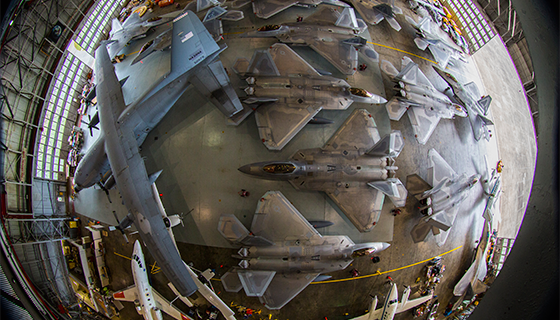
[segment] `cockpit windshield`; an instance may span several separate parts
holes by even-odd
[[[143,45],[139,52],[140,53],[142,53],[143,52],[153,44],[153,40],[151,40],[149,41]]]
[[[372,97],[372,94],[365,90],[364,89],[351,87],[349,90],[351,94],[358,96],[365,97]]]
[[[267,31],[278,30],[280,27],[280,25],[275,25],[269,24],[271,25],[266,25],[261,27],[256,30],[260,31]]]
[[[263,170],[266,172],[276,174],[281,173],[279,174],[292,173],[296,168],[293,164],[289,163],[278,163],[276,164],[270,164],[263,167]]]

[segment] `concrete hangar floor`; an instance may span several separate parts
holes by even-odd
[[[409,197],[406,208],[396,218],[390,212],[394,205],[386,199],[379,223],[370,233],[359,233],[346,217],[323,192],[298,192],[287,182],[260,180],[243,174],[236,169],[251,162],[288,159],[297,149],[322,147],[354,109],[363,108],[371,113],[382,136],[393,130],[401,130],[405,139],[404,149],[396,160],[397,176],[404,182],[408,175],[416,173],[427,178],[428,150],[435,148],[457,173],[485,173],[484,154],[492,166],[500,159],[506,164],[502,175],[504,191],[500,202],[501,220],[498,230],[498,237],[515,238],[524,214],[531,187],[536,156],[536,143],[531,117],[524,92],[510,57],[499,37],[495,37],[465,63],[449,68],[461,74],[464,80],[475,81],[483,94],[490,94],[493,99],[490,112],[495,124],[491,141],[475,141],[468,118],[440,121],[426,145],[419,145],[415,140],[408,117],[403,117],[400,122],[390,121],[384,106],[354,103],[346,111],[321,111],[319,116],[333,120],[333,124],[320,126],[308,125],[280,151],[269,151],[261,143],[253,114],[237,126],[229,126],[221,113],[192,87],[184,95],[148,137],[141,147],[149,173],[164,170],[157,182],[167,214],[186,212],[183,225],[176,226],[174,231],[183,260],[198,269],[215,268],[217,279],[239,261],[231,257],[237,251],[217,231],[219,215],[226,213],[233,214],[249,228],[259,199],[267,190],[279,190],[308,220],[328,220],[335,224],[318,231],[324,235],[347,235],[355,242],[382,241],[391,243],[391,247],[378,254],[380,262],[374,264],[368,257],[358,257],[348,269],[330,274],[334,280],[348,279],[344,281],[310,285],[280,310],[268,310],[255,298],[247,297],[242,290],[235,294],[225,292],[219,281],[212,282],[216,291],[225,302],[261,311],[259,318],[290,319],[346,319],[364,314],[370,306],[372,296],[377,295],[382,304],[388,291],[387,274],[399,285],[417,288],[416,279],[425,277],[426,260],[442,254],[446,270],[435,292],[440,302],[439,315],[453,297],[453,288],[469,266],[483,226],[482,214],[487,200],[479,183],[463,203],[449,237],[442,247],[437,246],[432,236],[416,245],[409,233],[422,216],[414,208],[415,201]],[[305,18],[318,9],[291,8],[267,20],[257,19],[249,6],[243,8],[245,18],[238,22],[224,21],[224,41],[229,47],[219,56],[241,98],[245,84],[231,69],[237,57],[250,58],[256,49],[264,49],[277,42],[273,39],[241,39],[240,34],[267,24],[295,22],[298,16]],[[443,91],[447,85],[432,69],[431,54],[419,50],[414,43],[415,31],[400,14],[396,16],[402,27],[399,33],[383,21],[378,26],[370,26],[363,36],[369,40],[381,57],[399,67],[401,58],[406,55],[416,62],[436,87]],[[393,83],[381,73],[378,66],[367,62],[368,68],[347,78],[318,54],[306,47],[294,47],[295,51],[317,69],[325,70],[353,85],[390,99],[394,94]],[[112,210],[122,219],[127,213],[116,189],[110,191],[112,204],[101,189],[91,188],[79,193],[74,202],[75,211],[78,215],[110,225],[116,225]],[[104,239],[107,263],[112,279],[109,289],[116,291],[127,287],[133,283],[129,262],[119,255],[130,256],[136,235],[130,235],[128,245],[119,233],[109,233],[108,239]],[[168,58],[157,53],[148,58],[161,60],[159,66],[151,65],[151,70],[137,68],[136,85],[123,88],[128,102],[141,94],[142,89],[169,70]],[[172,301],[173,295],[162,272],[150,275],[154,288]],[[125,303],[121,319],[140,319],[132,304]],[[146,42],[141,40],[130,44],[123,52],[133,55]],[[397,1],[404,14],[417,18],[405,2]],[[132,62],[131,58],[115,65],[117,75]],[[349,271],[353,267],[368,278],[352,279]],[[174,10],[173,6],[162,8],[155,6],[153,16]],[[94,131],[93,138],[86,132],[85,151],[99,133]],[[395,315],[395,319],[412,319],[411,311]],[[250,196],[243,198],[237,193],[242,189],[250,190]],[[144,250],[148,264],[154,264],[148,252]],[[189,1],[176,1],[183,7]]]

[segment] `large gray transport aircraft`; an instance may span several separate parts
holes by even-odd
[[[221,277],[224,288],[229,292],[238,292],[243,288],[247,296],[259,297],[260,301],[269,309],[280,309],[304,289],[312,282],[330,278],[321,274],[345,269],[353,260],[354,256],[366,255],[379,252],[389,247],[389,243],[377,242],[355,244],[348,236],[322,236],[279,191],[268,191],[259,202],[253,220],[250,233],[234,215],[222,215],[220,219],[218,229],[225,238],[234,244],[241,246],[236,257],[241,260],[238,267],[234,267]]]
[[[381,139],[371,114],[364,109],[356,109],[322,148],[300,149],[287,161],[272,161],[249,164],[239,168],[241,172],[267,179],[282,180],[288,180],[296,190],[306,190],[323,191],[336,203],[341,210],[360,232],[365,232],[373,229],[380,217],[385,195],[389,196],[396,207],[404,207],[407,195],[407,190],[399,179],[394,177],[397,169],[394,158],[399,155],[404,145],[404,141],[400,132],[395,130]]]
[[[152,130],[192,83],[204,93],[209,92],[212,101],[221,108],[233,112],[241,105],[232,87],[221,63],[217,58],[219,53],[224,49],[219,47],[194,13],[187,11],[174,19],[171,54],[171,71],[159,82],[143,96],[129,105],[125,104],[123,93],[104,42],[96,51],[94,74],[97,84],[96,88],[101,129],[101,135],[79,163],[74,180],[76,190],[89,187],[99,182],[102,175],[109,176],[104,187],[116,184],[129,213],[119,224],[118,229],[123,230],[134,223],[143,241],[166,276],[182,296],[190,296],[197,288],[182,260],[166,227],[162,212],[151,186],[157,175],[148,176],[144,162],[138,148],[146,138],[147,134]]]

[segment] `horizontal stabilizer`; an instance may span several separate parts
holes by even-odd
[[[218,230],[224,238],[233,243],[251,246],[269,246],[274,244],[263,237],[257,236],[252,235],[238,219],[234,215],[230,214],[225,214],[220,217],[218,225]]]
[[[402,27],[400,25],[394,17],[385,17],[386,20],[393,29],[397,31],[400,31]]]
[[[386,60],[382,60],[381,63],[381,70],[388,75],[393,78],[395,78],[398,74],[399,72],[392,63]]]
[[[446,231],[451,227],[451,225],[448,220],[445,219],[445,215],[436,214],[426,222],[433,227],[437,228],[441,230]]]
[[[418,199],[420,199],[420,198],[424,193],[432,188],[429,184],[418,175],[414,174],[407,177],[406,188],[410,194],[414,196]]]
[[[391,133],[385,136],[376,143],[367,153],[368,154],[373,156],[377,156],[381,157],[386,156],[393,158],[398,156],[402,150],[404,145],[404,140],[401,132],[397,130],[393,130]]]
[[[221,20],[228,21],[238,21],[243,19],[244,17],[244,15],[242,11],[236,10],[228,10],[222,17],[221,15]]]
[[[220,279],[222,284],[224,288],[227,292],[239,292],[242,288],[243,287],[239,278],[239,277],[235,271],[227,271]]]
[[[225,214],[220,217],[218,225],[218,229],[221,234],[225,238],[229,241],[235,243],[240,243],[244,239],[250,234],[246,228],[234,215],[230,214]]]
[[[418,48],[423,51],[428,47],[429,43],[425,40],[422,38],[418,37],[414,39],[414,41]]]
[[[276,271],[247,270],[238,270],[237,273],[247,296],[262,297],[272,280],[276,274]]]
[[[450,58],[451,58],[451,54],[448,50],[443,47],[446,45],[440,44],[442,45],[434,44],[430,44],[429,49],[439,66],[443,68],[445,68],[449,62]]]
[[[401,99],[398,98],[400,97],[394,97],[386,104],[386,108],[390,119],[394,121],[399,121],[408,109],[408,108],[410,104],[407,100]]]
[[[410,62],[403,66],[402,70],[399,72],[395,78],[395,80],[400,81],[402,81],[406,83],[416,85],[418,82],[418,75],[419,71],[418,66],[417,64],[411,61]],[[403,58],[403,62],[405,61]]]
[[[411,231],[411,235],[413,239],[414,242],[417,243],[425,241],[428,235],[432,229],[431,225],[427,223],[422,219]]]
[[[396,207],[404,207],[406,202],[407,194],[407,190],[399,179],[394,178],[390,178],[384,181],[377,181],[368,183],[368,185],[382,192],[389,197],[395,206]]]
[[[317,282],[324,281],[328,280],[332,278],[332,276],[328,275],[320,275],[316,277],[313,281],[313,282]]]
[[[203,23],[207,21],[214,20],[220,17],[226,13],[227,11],[225,8],[217,6],[216,6],[207,11],[207,12],[205,16],[202,21]]]

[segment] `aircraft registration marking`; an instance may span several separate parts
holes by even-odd
[[[191,31],[185,35],[181,38],[181,42],[183,43],[193,37],[193,35],[194,35],[192,31]]]

